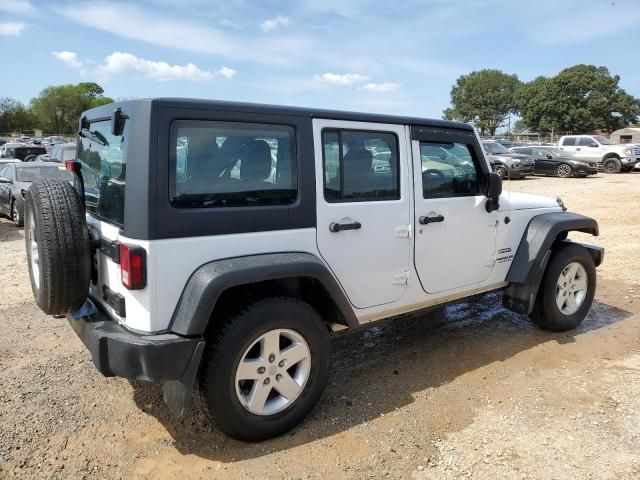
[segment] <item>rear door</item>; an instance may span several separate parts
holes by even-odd
[[[471,290],[488,278],[493,269],[497,228],[497,214],[486,212],[486,197],[483,192],[489,170],[482,154],[474,132],[465,130],[414,127],[412,137],[415,207],[415,266],[423,289],[428,293],[439,293],[461,288]],[[442,159],[444,163],[449,162],[455,165],[453,173],[444,168],[439,170],[432,165],[427,168],[423,165],[427,152],[435,146],[452,152],[452,156]]]
[[[315,119],[313,123],[316,161],[317,209],[317,242],[320,253],[339,281],[355,307],[362,308],[391,303],[400,299],[407,287],[410,265],[411,212],[410,175],[405,126]]]
[[[559,148],[570,153],[574,154],[578,157],[578,148],[577,143],[579,138],[575,136],[568,136],[563,138]]]

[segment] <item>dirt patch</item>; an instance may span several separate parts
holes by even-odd
[[[196,412],[181,421],[172,416],[162,402],[160,387],[101,376],[94,368],[88,354],[65,321],[45,316],[34,305],[28,280],[23,233],[6,220],[0,222],[0,479],[117,478],[163,479],[170,478],[272,479],[349,478],[638,478],[640,474],[640,254],[640,173],[583,179],[538,178],[512,182],[505,189],[562,197],[570,210],[593,216],[600,221],[601,237],[571,236],[606,247],[605,262],[598,272],[599,283],[593,310],[577,331],[555,334],[534,329],[527,319],[501,308],[499,295],[490,295],[478,303],[457,305],[401,321],[384,323],[334,340],[334,366],[329,387],[307,420],[288,435],[261,444],[244,444],[228,439]]]

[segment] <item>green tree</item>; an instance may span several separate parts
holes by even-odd
[[[640,114],[640,101],[619,87],[619,76],[610,74],[607,68],[590,65],[576,65],[560,72],[557,76],[549,78],[539,77],[524,85],[519,91],[517,97],[517,106],[524,123],[540,132],[559,131],[588,132],[598,129],[608,131],[612,131],[638,121]]]
[[[7,133],[28,131],[33,129],[35,120],[30,110],[25,105],[18,101],[10,98],[4,97],[6,98],[0,98],[0,132]]]
[[[74,85],[51,86],[44,89],[37,98],[32,99],[31,108],[37,120],[38,126],[47,132],[64,133],[72,133],[77,129],[78,121],[82,112],[88,109],[113,102],[111,98],[103,96],[104,90],[98,84],[91,82],[85,82]]]
[[[451,107],[442,112],[445,119],[458,120],[465,122],[471,122],[484,134],[495,135],[496,129],[503,125],[510,114],[515,113],[515,96],[520,84],[517,75],[509,75],[498,70],[487,69],[460,76],[451,90]]]

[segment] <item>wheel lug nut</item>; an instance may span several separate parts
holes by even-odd
[[[284,367],[285,363],[285,361],[283,360],[281,360],[278,365],[279,365],[280,368]]]
[[[270,354],[268,358],[270,363],[273,363],[275,360],[275,356],[274,354]]]
[[[263,382],[265,384],[263,385],[268,385],[270,382],[270,378],[266,377],[268,378],[265,378]]]
[[[281,374],[277,374],[276,377],[276,381],[281,381],[282,377],[282,375]]]
[[[257,373],[260,374],[261,374],[265,373],[266,369],[265,367],[260,367],[257,369]]]

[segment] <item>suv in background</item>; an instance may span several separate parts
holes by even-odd
[[[640,160],[640,148],[627,144],[615,144],[605,137],[598,135],[570,135],[559,138],[558,147],[582,159],[596,161],[601,169],[608,173],[628,172],[634,169],[634,167]]]
[[[25,237],[32,290],[39,307],[49,315],[67,314],[68,322],[91,353],[96,368],[105,375],[163,383],[164,400],[175,414],[185,415],[194,390],[199,408],[228,435],[253,442],[281,434],[298,424],[318,401],[329,379],[331,335],[386,319],[497,291],[503,292],[503,306],[530,317],[537,326],[558,331],[576,328],[590,310],[596,286],[596,267],[603,260],[603,249],[567,240],[570,230],[598,235],[596,220],[567,211],[560,200],[513,192],[502,196],[502,182],[484,155],[479,137],[469,124],[439,120],[206,100],[161,98],[121,102],[90,109],[80,119],[76,161],[65,164],[77,177],[75,188],[63,180],[36,181],[26,192]]]
[[[530,155],[521,154],[513,152],[509,150],[500,143],[493,141],[483,141],[482,144],[494,170],[500,175],[502,179],[512,179],[523,178],[529,175],[534,175],[535,161]]]

